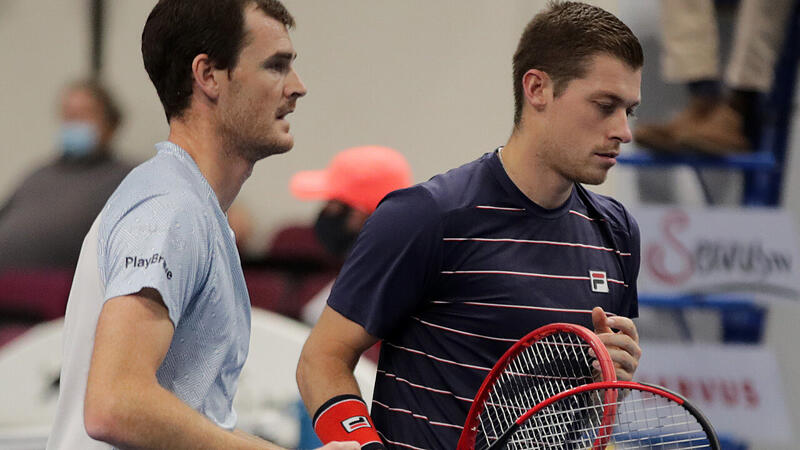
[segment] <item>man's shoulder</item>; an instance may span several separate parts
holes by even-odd
[[[490,191],[495,182],[491,172],[490,163],[493,153],[487,153],[477,159],[437,175],[418,185],[420,189],[424,189],[433,199],[442,211],[444,212],[471,206]]]
[[[367,222],[369,229],[385,229],[390,236],[397,237],[396,229],[414,230],[416,234],[424,230],[435,230],[451,212],[473,206],[478,203],[475,193],[481,191],[479,184],[475,181],[483,171],[483,157],[433,177],[425,182],[389,193],[380,203]]]
[[[157,155],[137,166],[129,172],[109,199],[103,211],[104,219],[115,221],[137,208],[145,205],[149,208],[154,208],[164,214],[178,214],[204,208],[204,201],[203,190],[198,187],[197,181],[186,167],[173,158]]]
[[[187,195],[191,193],[197,194],[202,190],[198,183],[197,175],[182,161],[169,155],[159,154],[133,168],[122,182],[120,187],[133,192],[155,192],[167,194],[178,194]]]
[[[620,201],[612,197],[596,193],[589,190],[582,186],[577,186],[585,195],[584,201],[590,202],[592,207],[611,225],[617,228],[627,230],[637,226],[634,218]]]

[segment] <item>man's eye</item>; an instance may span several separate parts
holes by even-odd
[[[601,113],[605,115],[612,115],[616,108],[616,105],[612,104],[602,103],[596,103],[597,106]]]
[[[265,67],[266,69],[271,70],[278,72],[283,73],[288,71],[289,65],[286,63],[281,62],[277,62],[275,63],[267,64]]]

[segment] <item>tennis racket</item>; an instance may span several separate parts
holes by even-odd
[[[493,441],[490,449],[649,449],[656,450],[679,449],[720,449],[719,443],[712,426],[699,410],[681,396],[658,386],[631,382],[614,381],[594,383],[577,387],[553,396],[522,415],[513,426]]]
[[[613,363],[603,343],[593,332],[582,326],[564,323],[554,323],[539,328],[528,334],[508,349],[491,370],[478,391],[467,417],[457,448],[461,450],[486,449],[504,433],[514,425],[518,418],[537,405],[558,394],[576,387],[598,381],[615,381],[616,377]],[[591,365],[594,360],[599,361],[599,370],[594,370]],[[615,402],[616,398],[606,398],[607,403]],[[608,415],[609,424],[612,417]]]

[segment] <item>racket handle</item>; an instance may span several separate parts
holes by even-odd
[[[500,450],[505,448],[507,442],[511,436],[517,429],[518,425],[515,423],[508,429],[493,443],[489,446],[487,450]]]

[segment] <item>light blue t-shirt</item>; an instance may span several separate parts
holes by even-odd
[[[172,142],[157,143],[158,154],[129,173],[108,201],[84,240],[67,306],[63,335],[64,343],[59,401],[47,449],[108,449],[112,446],[91,439],[86,432],[83,417],[84,398],[98,318],[105,302],[115,297],[136,293],[147,286],[159,291],[174,327],[172,342],[157,373],[159,383],[183,401],[223,428],[234,429],[237,417],[232,405],[240,373],[248,353],[250,334],[250,303],[233,234],[213,190],[188,154]]]
[[[146,287],[155,288],[161,295],[175,329],[172,343],[157,373],[161,385],[224,428],[232,429],[237,421],[232,405],[239,374],[247,357],[250,333],[250,304],[233,233],[213,191],[193,160],[184,150],[170,142],[157,143],[158,154],[132,171],[112,196],[103,210],[99,230],[98,258],[101,282],[105,287],[104,300],[137,292]]]

